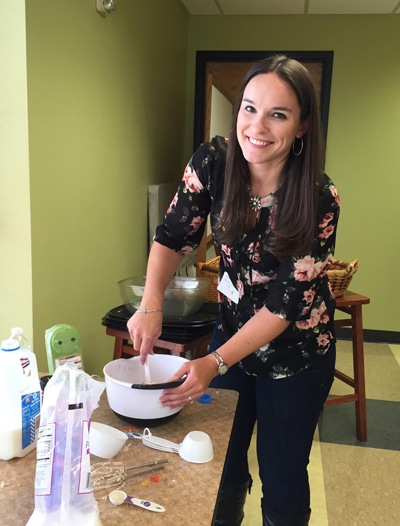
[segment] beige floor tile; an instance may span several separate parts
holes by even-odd
[[[400,522],[399,480],[400,472],[400,452],[326,443],[321,443],[329,526],[398,526]]]
[[[393,344],[389,345],[389,347],[391,350],[398,364],[400,365],[400,345],[394,345]]]
[[[365,374],[366,394],[367,398],[394,401],[400,401],[400,368],[389,345],[386,344],[364,343]],[[339,370],[353,377],[353,358],[351,342],[340,340],[337,345],[337,356],[336,365]],[[351,388],[336,378],[331,390],[331,394],[345,394],[353,392]],[[400,352],[398,354],[400,360]]]

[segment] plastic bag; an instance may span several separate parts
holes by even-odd
[[[37,458],[35,482],[35,509],[26,526],[76,526],[81,524],[87,526],[97,526],[101,525],[97,503],[93,494],[90,477],[89,425],[92,412],[98,405],[99,399],[105,387],[104,383],[95,380],[82,370],[77,369],[74,364],[67,363],[56,368],[53,376],[45,387],[37,448]]]

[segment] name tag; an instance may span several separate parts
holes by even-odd
[[[239,298],[239,293],[235,286],[232,283],[227,272],[224,272],[223,276],[218,285],[217,290],[219,291],[235,303],[238,304]]]

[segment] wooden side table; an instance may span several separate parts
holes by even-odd
[[[362,321],[362,306],[370,303],[370,298],[350,291],[346,291],[343,296],[336,298],[336,309],[349,315],[348,319],[340,319],[335,321],[335,326],[339,327],[348,326],[352,327],[352,339],[353,361],[354,379],[344,373],[336,369],[334,376],[354,389],[354,393],[343,395],[333,395],[328,398],[325,405],[330,405],[351,402],[355,402],[356,422],[356,435],[358,440],[364,443],[367,439],[366,400],[365,381],[364,356],[363,328]]]
[[[212,327],[210,331],[192,340],[164,339],[158,339],[156,342],[155,352],[165,353],[167,351],[174,355],[184,355],[187,351],[191,350],[193,354],[192,358],[198,358],[203,356],[207,353],[207,349],[212,333]],[[106,330],[106,334],[115,337],[113,360],[123,357],[130,357],[138,355],[138,352],[134,350],[130,340],[128,331],[119,330],[107,327]]]

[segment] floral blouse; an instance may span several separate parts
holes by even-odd
[[[219,291],[219,314],[216,326],[219,340],[224,342],[234,334],[261,308],[266,307],[274,314],[290,322],[286,330],[277,337],[243,359],[240,364],[248,374],[276,378],[290,376],[318,364],[335,340],[333,322],[335,303],[326,274],[334,252],[336,230],[340,206],[337,191],[332,181],[325,174],[319,186],[317,217],[318,225],[318,235],[311,253],[289,258],[281,262],[267,251],[270,233],[273,228],[274,208],[277,201],[272,194],[261,199],[261,209],[258,222],[252,231],[244,236],[240,243],[229,247],[214,240],[221,252],[219,278],[226,273],[237,289],[239,298],[237,303]],[[188,163],[178,190],[168,209],[164,221],[156,230],[155,241],[185,255],[194,250],[200,242],[209,216],[212,232],[216,227],[222,205],[226,151],[226,141],[221,137],[216,137],[196,151]]]

